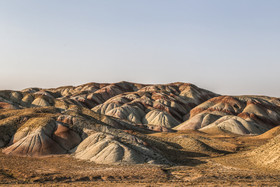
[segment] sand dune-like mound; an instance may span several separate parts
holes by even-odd
[[[171,128],[176,126],[180,123],[177,120],[170,115],[164,112],[156,110],[153,110],[146,114],[142,121],[143,121],[144,124],[159,125],[167,128]]]
[[[145,114],[145,112],[140,108],[134,106],[128,105],[122,105],[124,106],[114,108],[112,109],[108,112],[107,111],[106,115],[117,117],[115,118],[125,119],[132,122],[137,123],[142,123],[141,119]]]
[[[50,104],[43,98],[36,98],[31,104],[35,106],[45,107],[46,106],[50,106]]]
[[[151,85],[139,84],[127,82],[120,82],[111,84],[101,83],[91,83],[75,87],[69,86],[49,89],[31,88],[20,91],[4,91],[0,92],[0,101],[10,101],[13,105],[8,107],[20,108],[41,107],[52,106],[64,110],[68,109],[70,105],[74,105],[88,108],[98,113],[116,117],[116,118],[123,119],[139,124],[143,124],[143,117],[153,110],[164,112],[166,116],[163,118],[173,118],[180,123],[184,121],[186,116],[192,108],[205,101],[218,95],[209,91],[200,88],[192,84],[184,83],[159,84]],[[161,123],[166,120],[158,120],[156,124],[154,119],[153,125],[167,127],[171,127]],[[171,126],[175,126],[173,123]]]
[[[217,94],[201,89],[191,84],[179,83],[172,83],[174,84],[158,85],[151,85],[145,86],[138,90],[134,92],[120,94],[107,100],[107,101],[93,108],[92,110],[99,113],[113,116],[122,119],[126,119],[133,122],[138,123],[149,124],[161,126],[170,128],[175,126],[182,122],[183,122],[184,118],[192,108],[206,100],[211,98],[217,96]]]
[[[273,128],[260,135],[256,136],[255,138],[265,139],[272,138],[278,135],[280,135],[280,126],[277,126]]]
[[[190,118],[176,127],[177,130],[197,129],[210,132],[214,128],[237,134],[261,134],[274,127],[279,125],[280,118],[280,114],[279,99],[262,96],[220,96],[209,100],[199,105],[190,111]]]
[[[12,145],[3,150],[3,153],[8,154],[22,156],[41,156],[55,154],[61,154],[66,153],[66,150],[61,147],[58,143],[51,139],[45,131],[39,130],[38,130],[21,139]]]
[[[134,142],[134,144],[124,144],[114,136],[109,134],[103,133],[95,133],[88,137],[80,144],[75,151],[75,157],[79,159],[88,160],[100,164],[131,164],[152,163],[165,164],[169,162],[158,154],[157,154],[152,150],[146,147],[141,142]]]
[[[195,152],[215,152],[219,151],[215,149],[206,144],[200,140],[189,136],[187,135],[182,135],[175,138],[178,138],[177,142],[185,149],[185,150]]]
[[[80,143],[81,139],[79,135],[73,131],[52,119],[48,118],[33,118],[26,122],[14,135],[10,143],[11,145],[4,149],[2,153],[21,156],[41,156],[55,154],[61,154],[65,153]]]
[[[218,119],[223,116],[223,114],[219,114],[218,112],[214,113],[200,113],[196,115],[188,120],[182,123],[176,127],[174,128],[177,130],[184,130],[189,129],[196,130],[206,126],[214,122]]]
[[[31,88],[20,91],[5,90],[0,92],[0,147],[5,154],[13,155],[38,157],[56,154],[69,154],[76,158],[93,162],[99,164],[141,164],[146,163],[171,164],[165,156],[172,155],[172,162],[174,155],[189,152],[209,154],[218,152],[210,143],[202,139],[185,136],[175,136],[169,144],[163,141],[151,138],[151,134],[156,132],[180,134],[179,130],[194,130],[202,134],[217,134],[236,136],[232,134],[245,135],[258,135],[263,133],[263,138],[275,137],[278,131],[268,131],[279,125],[280,117],[280,99],[266,96],[222,96],[198,87],[192,84],[178,82],[167,84],[141,84],[125,82],[117,83],[92,83],[76,86],[68,86],[48,89],[36,88]],[[166,153],[171,150],[175,150],[174,154]]]
[[[267,144],[263,145],[247,154],[251,161],[255,164],[259,166],[268,168],[273,169],[280,170],[280,135],[277,135],[277,136],[270,140]]]
[[[143,163],[158,164],[170,164],[170,162],[154,149],[147,146],[147,144],[140,138],[132,134],[135,132],[152,132],[153,129],[148,128],[148,126],[143,126],[135,124],[115,118],[98,114],[86,108],[80,107],[74,107],[61,113],[60,111],[53,108],[43,107],[37,107],[32,109],[10,110],[5,110],[2,114],[2,118],[0,122],[1,133],[5,139],[1,138],[1,147],[6,146],[1,152],[9,155],[37,157],[46,156],[57,154],[73,154],[75,158],[94,162],[100,164],[139,164]],[[8,128],[13,126],[13,130]],[[165,129],[166,133],[169,130]]]
[[[244,135],[245,134],[261,134],[267,131],[269,129],[263,127],[252,121],[247,121],[237,116],[234,116],[228,115],[223,117],[222,117],[214,122],[202,128],[200,128],[200,131],[206,132],[210,130],[211,132],[211,128],[217,128],[221,130],[226,132],[230,132],[236,134]]]

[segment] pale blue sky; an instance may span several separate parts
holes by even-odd
[[[280,0],[140,0],[0,0],[0,89],[21,89],[32,86],[43,87],[56,87],[64,85],[76,85],[91,82],[117,82],[123,80],[144,83],[164,83],[180,81],[193,83],[201,87],[223,94],[260,94],[280,97]]]

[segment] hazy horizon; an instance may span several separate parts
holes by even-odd
[[[8,89],[19,90],[30,87],[50,88],[71,85],[75,86],[91,82],[116,82],[125,81],[141,83],[160,83],[183,82],[191,83],[203,88],[220,94],[233,95],[263,95],[280,97],[280,88],[278,88],[280,77],[279,71],[280,67],[280,1],[274,0],[266,1],[254,0],[240,1],[231,1],[215,0],[211,1],[195,0],[157,0],[149,1],[109,0],[105,1],[89,0],[80,1],[66,0],[57,1],[53,0],[43,1],[28,0],[24,1],[16,0],[0,1],[0,90]]]

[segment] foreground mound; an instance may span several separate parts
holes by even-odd
[[[174,138],[169,143],[162,139],[154,139],[150,134],[156,132],[174,133],[178,130],[190,129],[203,134],[218,133],[243,135],[252,134],[261,134],[278,125],[280,118],[280,99],[262,96],[222,96],[198,87],[192,84],[177,82],[178,83],[148,85],[125,82],[108,84],[91,83],[74,87],[70,86],[50,89],[31,88],[20,91],[12,91],[8,90],[0,91],[0,147],[5,154],[13,155],[38,157],[59,154],[69,154],[78,159],[85,160],[100,164],[140,164],[144,163],[163,164],[171,164],[168,160],[175,161],[182,154],[192,154],[199,156],[210,154],[220,154],[219,147],[205,139],[182,136]],[[197,154],[201,152],[206,154]]]
[[[79,159],[88,160],[100,164],[139,164],[146,163],[159,164],[163,163],[168,164],[170,163],[159,154],[145,146],[143,141],[137,138],[130,135],[125,137],[127,142],[128,139],[130,139],[130,144],[123,142],[116,137],[112,135],[105,133],[95,133],[88,137],[79,145],[75,151],[75,157]]]
[[[56,121],[50,118],[34,118],[27,121],[14,135],[10,143],[11,145],[3,150],[3,153],[21,156],[41,156],[55,154],[62,154],[66,153],[77,145],[81,142],[81,137],[75,132],[71,130],[67,127]]]
[[[67,110],[62,113],[54,108],[36,108],[32,109],[12,110],[6,110],[2,112],[2,119],[0,121],[1,136],[1,147],[7,146],[1,152],[10,155],[39,157],[60,154],[70,154],[79,159],[91,161],[98,164],[140,164],[144,163],[155,164],[171,164],[167,159],[138,137],[126,132],[136,132],[134,131],[144,132],[145,128],[132,125],[123,121],[119,121],[110,117],[103,116],[82,108],[76,108],[79,110]],[[105,123],[110,121],[111,125]],[[147,128],[147,132],[151,131]],[[2,137],[6,137],[4,140]]]
[[[247,154],[252,162],[259,166],[272,169],[280,170],[280,135],[277,135],[277,136],[270,140],[267,144],[263,145],[258,148]]]

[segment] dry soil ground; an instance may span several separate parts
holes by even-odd
[[[216,136],[191,132],[183,132],[179,133],[161,133],[150,135],[154,138],[159,138],[171,144],[177,144],[177,151],[166,150],[165,154],[170,160],[174,160],[182,163],[171,167],[167,166],[140,165],[124,166],[117,165],[113,166],[103,165],[98,165],[93,163],[77,160],[68,155],[60,155],[42,158],[20,157],[5,155],[0,152],[0,185],[21,186],[106,186],[184,186],[188,185],[195,186],[233,186],[237,185],[256,186],[262,185],[275,186],[280,186],[280,170],[269,170],[255,165],[248,158],[245,153],[267,142],[268,138],[247,137],[223,135]],[[216,149],[225,151],[216,153],[211,150],[208,152],[204,150],[201,152],[188,154],[189,145],[185,145],[181,140],[182,136],[193,137],[198,139]]]

